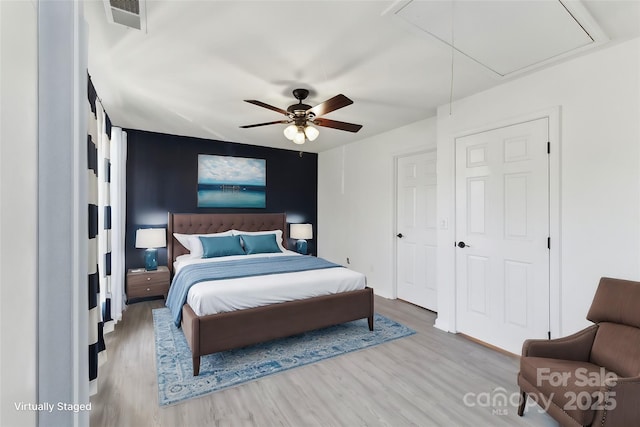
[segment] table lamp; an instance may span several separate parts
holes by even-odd
[[[145,248],[145,267],[147,271],[157,270],[157,248],[164,247],[166,246],[166,230],[163,228],[149,228],[147,229],[138,229],[136,233],[136,242],[135,244],[136,248]]]
[[[290,224],[290,238],[297,239],[296,244],[296,252],[306,255],[307,253],[307,239],[313,239],[312,224]]]

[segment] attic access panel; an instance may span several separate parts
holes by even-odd
[[[418,31],[429,35],[450,46],[502,77],[527,70],[593,46],[607,39],[583,6],[576,2],[571,2],[571,10],[559,0],[549,1],[532,0],[486,1],[438,1],[402,0],[393,5],[390,11],[393,16]]]

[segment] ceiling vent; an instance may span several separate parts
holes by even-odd
[[[112,23],[123,25],[130,28],[146,31],[146,5],[145,0],[104,0],[104,5],[108,21]]]

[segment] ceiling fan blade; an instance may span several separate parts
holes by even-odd
[[[245,100],[245,103],[246,102],[269,109],[275,111],[284,115],[288,115],[287,111],[271,105],[262,102],[257,100]]]
[[[312,108],[307,111],[313,113],[316,117],[324,115],[328,113],[347,106],[353,104],[353,101],[344,95],[340,94]]]
[[[322,118],[317,118],[312,121],[315,125],[337,129],[345,131],[354,132],[358,132],[362,127],[362,125],[349,123],[338,121]]]
[[[291,122],[288,120],[281,120],[279,121],[275,121],[262,123],[249,125],[241,126],[239,127],[242,128],[250,128],[268,125],[275,124],[286,124]]]

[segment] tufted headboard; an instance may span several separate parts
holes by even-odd
[[[173,273],[173,263],[178,256],[188,253],[187,249],[182,246],[173,235],[173,233],[190,234],[204,234],[221,232],[233,229],[248,231],[255,231],[282,230],[283,236],[283,246],[287,248],[287,239],[286,214],[282,213],[231,214],[202,213],[182,214],[169,212],[167,230],[167,254],[168,260],[167,265],[171,273]]]

